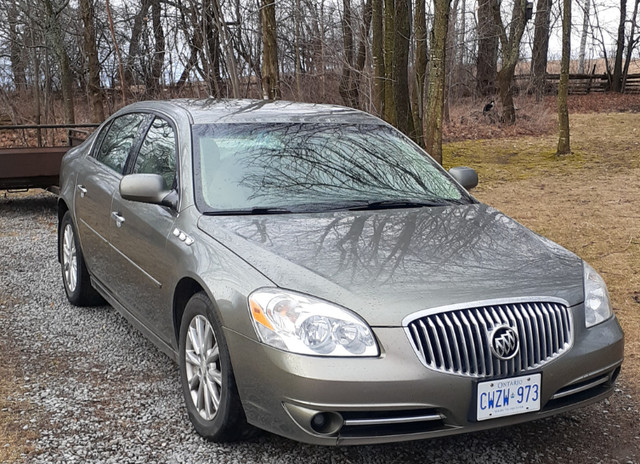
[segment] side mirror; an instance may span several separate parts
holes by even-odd
[[[461,185],[466,189],[469,190],[477,186],[478,184],[478,177],[477,173],[474,169],[467,167],[452,167],[449,171],[452,177]]]
[[[154,204],[177,208],[177,193],[173,190],[165,190],[163,176],[156,174],[131,174],[123,177],[120,182],[119,187],[121,198],[131,201]]]

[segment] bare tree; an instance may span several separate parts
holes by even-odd
[[[412,93],[412,109],[413,113],[415,137],[414,138],[419,145],[424,146],[424,129],[423,125],[424,109],[424,91],[428,59],[425,0],[416,0],[414,20],[415,52],[415,68],[414,72],[415,76],[415,80]]]
[[[26,73],[26,69],[24,61],[23,48],[24,43],[19,31],[18,22],[19,10],[17,6],[14,2],[8,2],[7,7],[7,15],[9,31],[9,43],[11,68],[15,87],[17,91],[25,90],[27,86]]]
[[[154,42],[154,53],[151,62],[151,70],[147,86],[152,92],[156,93],[161,85],[165,54],[165,37],[161,19],[162,10],[160,0],[152,0],[151,5]]]
[[[393,92],[395,107],[396,127],[404,133],[411,136],[413,132],[413,122],[411,112],[409,96],[408,67],[409,45],[409,40],[411,33],[411,0],[395,0],[395,19],[394,23],[395,27],[393,57]]]
[[[478,49],[476,65],[477,69],[476,81],[477,83],[477,90],[480,95],[486,96],[495,94],[497,89],[496,85],[497,73],[498,43],[498,33],[495,21],[494,10],[497,4],[497,0],[478,0],[478,25],[477,29],[478,39]]]
[[[589,31],[589,15],[591,0],[585,0],[583,8],[583,24],[579,51],[578,62],[578,74],[584,74],[585,70],[585,66],[586,44]]]
[[[59,16],[67,5],[65,4],[55,9],[52,0],[43,0],[45,8],[46,18],[46,29],[48,38],[51,42],[58,61],[63,99],[64,121],[67,124],[75,124],[75,115],[73,93],[73,76],[71,70],[69,58],[65,46],[63,34],[59,21]]]
[[[532,53],[531,82],[538,101],[544,93],[545,82],[549,41],[551,12],[552,0],[538,0],[534,25],[534,37]]]
[[[79,3],[83,26],[83,41],[85,53],[87,57],[87,67],[88,83],[87,87],[88,101],[91,113],[91,118],[92,122],[98,123],[103,121],[105,117],[102,90],[100,80],[100,67],[96,42],[96,36],[94,22],[94,4],[92,0],[80,0]]]
[[[281,98],[278,66],[276,32],[276,15],[275,0],[261,0],[261,11],[263,42],[263,57],[262,80],[262,86],[263,98],[268,99],[277,99]]]
[[[450,0],[434,0],[434,20],[430,43],[429,74],[427,97],[425,148],[438,163],[442,164],[442,129],[446,72],[446,45],[448,32],[450,5]]]
[[[558,156],[571,153],[570,144],[570,137],[569,118],[567,101],[568,93],[568,85],[570,54],[570,50],[571,4],[571,0],[563,0],[562,38],[562,50],[561,73],[558,96],[559,140],[557,150]]]
[[[626,83],[630,64],[632,60],[632,54],[636,46],[640,41],[640,36],[636,36],[636,32],[638,17],[638,11],[640,3],[640,0],[635,0],[634,8],[630,22],[631,23],[630,28],[626,51],[626,55],[622,79],[622,91],[624,91],[626,87]]]
[[[625,28],[626,16],[627,0],[620,0],[620,14],[617,37],[616,44],[616,50],[613,73],[611,83],[611,89],[615,92],[623,92],[622,83],[622,78],[623,60],[625,40]]]
[[[339,87],[339,91],[345,105],[353,107],[357,107],[357,102],[354,97],[354,90],[352,80],[353,52],[353,30],[351,16],[351,5],[350,0],[343,0],[343,13],[342,26],[344,50],[344,59],[342,69],[342,75]]]
[[[395,24],[395,0],[384,0],[384,58],[385,70],[384,109],[383,116],[385,120],[391,124],[396,125],[396,120],[395,107],[393,91],[393,82],[395,77],[393,74],[393,58],[394,46]]]
[[[513,99],[513,90],[512,86],[515,69],[519,58],[521,41],[525,28],[525,12],[526,0],[514,0],[513,7],[507,34],[507,28],[503,23],[499,6],[497,3],[493,5],[494,9],[494,16],[498,29],[501,46],[501,50],[502,66],[497,75],[499,96],[502,106],[502,117],[504,121],[510,124],[515,123],[516,117]]]
[[[372,38],[373,78],[373,83],[374,87],[373,96],[373,100],[374,106],[378,114],[382,115],[384,111],[385,93],[385,68],[383,18],[383,0],[373,0],[372,5]]]

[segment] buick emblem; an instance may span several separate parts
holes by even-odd
[[[490,345],[492,353],[499,359],[505,361],[514,358],[519,350],[519,338],[517,332],[507,325],[500,325],[493,329],[490,335]]]

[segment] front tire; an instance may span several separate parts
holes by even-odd
[[[179,360],[182,389],[190,420],[199,434],[209,440],[217,442],[228,442],[246,438],[251,434],[252,430],[247,422],[237,389],[227,346],[219,319],[209,298],[202,292],[193,296],[186,305],[181,324],[179,342]]]
[[[91,286],[89,273],[84,262],[83,254],[78,242],[76,231],[69,210],[64,215],[60,224],[58,240],[59,246],[59,252],[63,282],[66,294],[70,303],[77,306],[95,306],[105,304],[104,300],[95,289]]]

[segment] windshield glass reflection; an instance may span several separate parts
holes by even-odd
[[[193,130],[197,201],[203,212],[281,209],[285,208],[289,211],[310,211],[354,207],[381,201],[396,201],[435,204],[446,202],[459,203],[471,202],[470,197],[444,175],[439,167],[419,150],[392,129],[382,125],[296,124],[228,124],[194,125]]]

